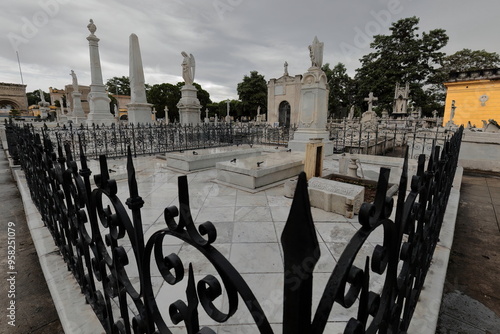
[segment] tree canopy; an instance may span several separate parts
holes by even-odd
[[[123,95],[129,95],[131,94],[130,87],[130,81],[128,76],[123,76],[121,77],[114,77],[110,79],[107,80],[105,85],[107,90],[110,94]]]
[[[394,89],[396,82],[404,83],[409,81],[412,100],[417,106],[421,106],[425,114],[429,114],[436,107],[431,90],[426,94],[426,87],[429,77],[435,73],[435,69],[442,61],[445,53],[440,50],[447,44],[449,38],[444,29],[436,29],[418,34],[418,26],[419,20],[416,16],[399,20],[391,25],[391,35],[376,35],[370,46],[375,50],[361,58],[361,67],[356,70],[356,79],[358,86],[357,102],[362,105],[364,97],[372,90],[378,98],[378,110],[386,109],[391,110],[394,94]]]
[[[348,109],[353,105],[355,99],[356,87],[355,82],[347,73],[347,69],[343,63],[339,63],[330,70],[330,64],[326,63],[321,67],[327,76],[329,88],[329,102],[328,107],[330,116],[341,118],[347,116]]]
[[[258,107],[261,106],[261,113],[265,112],[267,108],[267,83],[263,75],[259,75],[257,71],[251,71],[250,76],[246,75],[243,78],[242,82],[238,83],[237,90],[239,98],[242,103],[242,107],[241,116],[248,116],[252,117],[256,116]]]

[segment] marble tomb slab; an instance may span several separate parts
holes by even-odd
[[[233,159],[240,159],[248,157],[257,156],[261,155],[262,151],[262,148],[254,148],[248,147],[248,148],[229,146],[231,147],[223,147],[203,149],[189,150],[181,152],[172,152],[166,153],[167,167],[178,169],[184,171],[191,171],[215,167],[217,162],[229,161]]]
[[[221,182],[234,185],[253,190],[296,176],[304,170],[304,153],[280,152],[270,154],[239,159],[233,162],[220,162],[216,164],[217,172],[217,180]]]
[[[325,211],[341,214],[348,218],[352,218],[354,214],[358,214],[361,206],[364,200],[365,187],[316,177],[312,177],[308,182],[308,187],[311,206],[319,208]]]

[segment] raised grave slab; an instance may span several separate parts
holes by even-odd
[[[303,153],[280,152],[260,156],[250,157],[242,159],[238,159],[234,162],[221,162],[217,163],[217,180],[221,182],[238,186],[252,190],[284,180],[298,175],[304,168]]]
[[[188,150],[181,152],[170,152],[165,155],[167,163],[167,167],[178,169],[184,171],[191,171],[208,168],[212,168],[216,166],[216,163],[224,161],[229,161],[233,159],[240,159],[248,157],[257,156],[261,155],[262,151],[262,148],[249,148],[236,147],[224,147],[204,149]]]
[[[362,186],[354,185],[326,179],[317,177],[313,177],[308,182],[308,187],[311,206],[319,208],[325,211],[341,214],[348,218],[352,218],[354,214],[358,214],[361,206],[364,200],[364,196],[365,188]]]

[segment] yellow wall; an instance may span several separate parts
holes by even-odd
[[[456,125],[462,125],[466,126],[468,121],[480,129],[483,125],[482,120],[488,121],[490,119],[494,119],[500,123],[500,81],[494,80],[475,80],[472,81],[448,82],[444,84],[447,88],[444,118],[443,119],[443,127],[450,119],[452,100],[455,100],[455,115],[453,120]],[[487,95],[488,99],[483,106],[479,98],[483,95]]]

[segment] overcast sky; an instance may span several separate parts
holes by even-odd
[[[87,25],[91,17],[97,27],[96,36],[100,38],[99,47],[104,81],[114,76],[128,76],[129,35],[134,32],[139,37],[146,82],[152,84],[168,82],[174,84],[181,80],[181,51],[192,53],[196,59],[196,81],[209,92],[213,101],[220,101],[229,98],[237,98],[236,86],[251,70],[256,70],[268,80],[283,75],[283,63],[287,60],[290,75],[303,74],[310,65],[308,46],[316,35],[324,45],[324,63],[344,63],[352,77],[359,66],[359,58],[370,52],[369,45],[374,34],[388,34],[391,23],[399,19],[414,16],[420,17],[420,32],[440,28],[445,29],[450,39],[444,51],[451,54],[464,48],[500,53],[499,35],[500,22],[498,18],[500,2],[492,0],[473,1],[457,0],[353,0],[348,1],[316,0],[299,1],[295,0],[105,0],[2,0],[2,11],[0,23],[0,82],[22,83],[15,51],[19,53],[23,77],[28,92],[40,88],[47,92],[49,87],[61,88],[71,83],[70,70],[74,69],[81,85],[90,85],[90,75]]]

